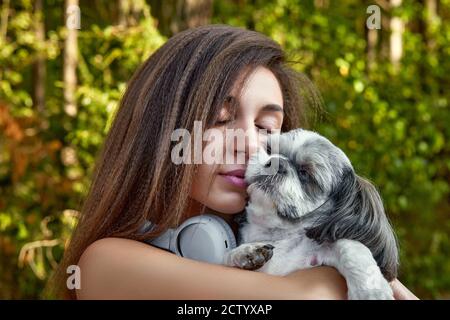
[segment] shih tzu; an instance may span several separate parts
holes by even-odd
[[[349,299],[393,299],[393,292],[388,282],[397,277],[398,261],[398,249],[395,235],[384,212],[382,201],[374,186],[356,174],[347,156],[327,139],[317,133],[301,129],[297,129],[286,133],[271,135],[267,143],[267,148],[262,148],[250,158],[245,176],[248,186],[249,200],[239,230],[239,246],[228,253],[225,258],[225,265],[279,275],[285,275],[296,270],[321,265],[334,266],[346,279]]]

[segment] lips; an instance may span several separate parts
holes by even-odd
[[[243,169],[236,169],[238,170],[234,170],[224,173],[222,173],[222,175],[237,176],[235,177],[244,178],[245,176],[245,170]]]
[[[238,169],[234,170],[219,174],[225,179],[225,180],[231,184],[240,188],[246,188],[247,184],[245,180],[245,170],[243,169]]]

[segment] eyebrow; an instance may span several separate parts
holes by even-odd
[[[284,114],[284,110],[280,105],[271,103],[272,104],[267,104],[262,107],[261,111],[272,112],[280,112]]]
[[[266,112],[280,112],[284,115],[285,112],[283,108],[279,105],[275,103],[271,103],[264,105],[261,109],[261,111]],[[238,100],[234,96],[230,95],[225,98],[230,102],[239,104]]]

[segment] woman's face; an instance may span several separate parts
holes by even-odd
[[[197,202],[219,213],[228,214],[234,214],[244,210],[247,196],[244,174],[249,157],[253,153],[264,143],[266,134],[260,134],[264,129],[269,133],[273,130],[280,130],[283,122],[283,99],[280,86],[275,76],[269,69],[262,67],[257,67],[247,80],[239,99],[236,87],[232,90],[230,99],[235,99],[237,106],[234,118],[227,111],[226,105],[223,106],[219,119],[214,128],[223,131],[223,139],[213,139],[204,146],[203,151],[207,148],[222,149],[224,161],[220,164],[200,164],[192,185],[190,197]],[[237,137],[242,137],[238,133],[245,132],[245,139],[240,143],[233,139],[225,139],[225,129],[229,132],[235,132]],[[233,161],[225,161],[230,159]]]

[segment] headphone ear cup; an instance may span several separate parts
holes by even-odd
[[[217,216],[209,214],[204,215],[213,220],[214,220],[222,226],[224,232],[225,232],[227,240],[227,244],[230,250],[236,248],[237,245],[236,238],[233,231],[228,223],[223,219]]]
[[[236,247],[236,240],[233,232],[230,226],[222,218],[208,214],[193,217],[184,222],[177,230],[171,245],[177,255],[195,260],[218,264],[223,263],[223,258],[226,252]]]

